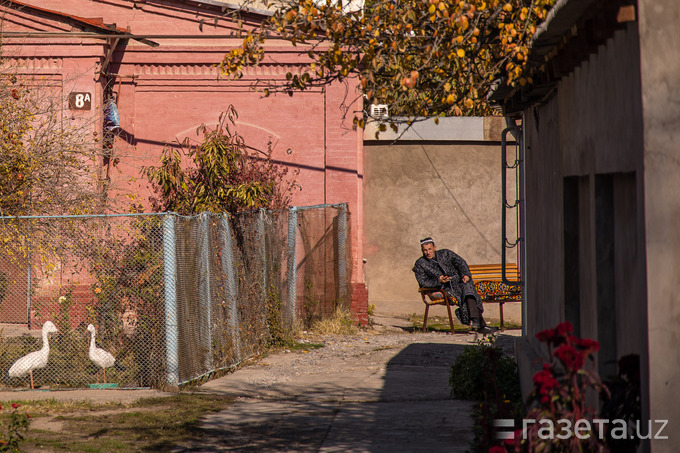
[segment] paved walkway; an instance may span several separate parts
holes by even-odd
[[[389,318],[376,318],[375,322],[388,324],[382,328],[398,330],[399,335],[383,334],[352,341],[331,343],[321,349],[305,354],[279,354],[265,359],[261,364],[245,368],[203,385],[200,391],[234,396],[237,402],[226,411],[206,417],[204,424],[206,435],[200,445],[188,445],[176,450],[198,452],[232,451],[282,452],[289,451],[334,452],[466,452],[473,437],[472,402],[451,399],[448,381],[450,366],[465,346],[474,343],[474,335],[434,333],[404,334],[405,322]],[[501,342],[511,346],[512,336],[502,335]]]

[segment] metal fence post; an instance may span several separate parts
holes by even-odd
[[[296,254],[297,212],[297,207],[290,207],[288,213],[288,240],[287,244],[288,248],[287,277],[288,300],[287,313],[286,313],[288,322],[292,324],[294,322],[297,311],[297,258]]]
[[[267,325],[266,321],[267,317],[267,305],[266,307],[268,296],[268,265],[266,243],[265,215],[266,211],[261,208],[258,213],[257,224],[257,232],[260,243],[262,272],[261,311],[265,325]]]
[[[339,299],[346,303],[348,293],[347,268],[347,252],[346,248],[347,244],[347,237],[348,207],[346,203],[341,205],[338,217],[338,261]]]
[[[239,328],[239,316],[237,307],[238,291],[236,280],[236,272],[234,263],[230,223],[227,214],[222,214],[222,227],[221,229],[223,237],[223,249],[221,255],[221,262],[222,270],[226,280],[226,292],[228,308],[227,311],[229,318],[229,325],[230,331],[235,347],[235,353],[237,360],[241,360],[241,337]]]
[[[27,325],[28,330],[32,329],[31,311],[32,309],[32,256],[29,250],[28,256],[27,273]]]
[[[213,370],[212,330],[211,309],[212,301],[210,271],[210,218],[208,212],[203,212],[200,216],[199,237],[201,238],[199,274],[199,309],[201,314],[200,337],[203,347],[206,352],[204,363],[205,367],[209,370]]]
[[[171,386],[177,386],[179,382],[178,339],[177,308],[177,300],[176,285],[177,281],[176,268],[175,218],[173,214],[167,214],[164,218],[163,227],[164,288],[165,300],[166,359],[167,375],[167,383]]]

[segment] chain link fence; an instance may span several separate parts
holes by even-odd
[[[44,388],[101,387],[156,388],[182,385],[221,369],[227,369],[262,351],[268,344],[350,305],[350,272],[349,217],[346,204],[291,208],[283,212],[257,211],[232,215],[203,214],[191,217],[168,214],[50,217],[0,217],[0,368],[5,388],[34,386]],[[50,332],[52,323],[58,332]]]

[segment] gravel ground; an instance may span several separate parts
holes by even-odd
[[[410,322],[399,318],[374,316],[372,326],[353,335],[321,335],[303,332],[300,341],[310,343],[310,350],[285,350],[274,353],[234,373],[236,375],[249,374],[246,384],[252,386],[249,393],[253,393],[260,389],[265,389],[282,383],[293,382],[297,377],[319,373],[340,373],[350,366],[383,369],[400,350],[412,344],[442,344],[467,346],[476,344],[482,336],[471,333],[464,333],[426,332],[414,331]],[[450,365],[462,348],[457,348],[453,354],[443,354],[439,352],[424,352],[416,361],[418,366],[439,365],[444,361]],[[497,336],[497,344],[503,348],[506,353],[512,355],[514,347],[514,338],[522,334],[519,330],[500,332]],[[202,386],[202,391],[209,391],[219,384],[208,382]],[[314,348],[313,344],[324,344],[322,348]],[[238,392],[249,390],[244,387],[239,387]],[[228,375],[222,380],[233,381]]]

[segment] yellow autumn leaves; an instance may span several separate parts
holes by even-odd
[[[92,140],[90,135],[64,121],[60,97],[48,88],[44,89],[35,85],[35,75],[13,74],[6,67],[6,73],[0,76],[0,215],[7,216],[46,214],[61,214],[96,209],[97,190],[92,161],[100,146]]]
[[[261,64],[263,55],[262,37],[275,30],[298,46],[306,42],[304,51],[308,53],[311,78],[303,83],[298,79],[291,79],[282,84],[271,82],[267,89],[284,91],[301,90],[357,75],[361,89],[370,102],[389,104],[392,113],[407,115],[483,115],[491,112],[485,96],[501,77],[510,85],[528,83],[525,72],[530,40],[539,24],[555,0],[479,0],[457,1],[435,0],[379,0],[367,3],[362,13],[346,14],[339,5],[327,4],[318,8],[313,0],[302,0],[278,12],[253,34],[259,38],[243,43],[240,53],[233,49],[226,55],[222,65],[223,73],[238,78],[249,65]]]

